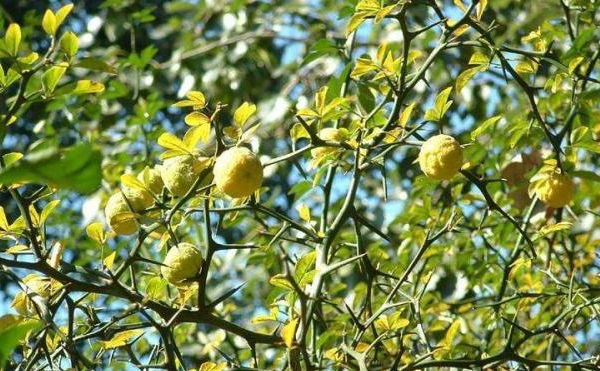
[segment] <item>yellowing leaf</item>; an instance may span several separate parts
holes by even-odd
[[[518,63],[515,67],[515,71],[519,73],[528,74],[535,73],[537,70],[538,64],[531,60],[527,59]]]
[[[95,93],[99,93],[104,92],[105,88],[104,84],[96,81],[90,80],[80,80],[75,82],[70,83],[56,90],[55,94],[58,95],[66,94],[77,95],[90,94]]]
[[[89,238],[99,243],[99,244],[103,244],[105,241],[105,235],[104,233],[102,224],[98,222],[96,222],[91,224],[86,227],[86,232]]]
[[[270,284],[277,287],[292,291],[295,290],[293,286],[286,277],[286,276],[282,274],[278,274],[278,275],[273,276],[269,281]]]
[[[573,74],[573,73],[581,63],[584,59],[584,57],[579,57],[572,59],[569,63],[568,68],[569,74]]]
[[[195,111],[187,115],[184,119],[185,123],[190,126],[210,125],[210,118],[206,115],[200,112]]]
[[[462,1],[463,0],[454,0],[454,3],[461,11],[466,12],[467,10],[467,8]]]
[[[44,14],[42,21],[42,27],[47,34],[54,36],[56,32],[57,28],[57,22],[55,14],[49,9],[48,8]]]
[[[132,174],[123,174],[120,178],[121,184],[125,187],[142,191],[147,191],[147,189],[145,185]]]
[[[478,51],[471,56],[469,63],[471,65],[488,65],[490,62],[488,57],[484,54]]]
[[[356,14],[351,17],[351,18],[346,28],[346,33],[345,31],[346,36],[348,36],[353,32],[363,23],[366,18],[366,15],[362,14]]]
[[[129,341],[143,334],[145,330],[141,329],[137,329],[131,330],[121,332],[117,334],[111,339],[107,341],[101,341],[100,343],[103,348],[108,349],[117,348],[128,344]]]
[[[488,0],[480,0],[477,6],[477,15],[476,15],[478,20],[482,20],[481,19],[486,8],[488,4]]]
[[[568,230],[571,228],[572,224],[571,222],[559,222],[559,223],[548,225],[543,227],[538,231],[538,235],[540,236],[544,236],[549,234],[552,233],[560,231]]]
[[[246,123],[248,119],[254,115],[257,109],[256,105],[247,103],[249,102],[245,102],[234,112],[234,121],[237,127],[242,127]]]
[[[402,111],[402,112],[399,118],[399,122],[400,126],[404,128],[408,122],[411,116],[415,106],[415,102],[414,102],[410,104]]]
[[[303,204],[301,204],[296,207],[296,208],[298,212],[301,219],[307,222],[310,222],[311,219],[310,210],[307,205]]]
[[[169,133],[163,133],[158,139],[158,144],[163,147],[168,149],[175,150],[183,151],[185,153],[189,153],[188,149],[184,142],[178,138],[173,134]]]
[[[284,325],[281,331],[281,336],[284,341],[285,345],[289,348],[291,348],[295,340],[295,334],[298,321],[294,319],[294,320],[289,321],[285,326]]]
[[[5,38],[5,42],[7,50],[12,56],[17,56],[18,52],[21,41],[21,29],[19,25],[15,23],[11,23],[6,32]]]
[[[56,13],[56,18],[57,28],[60,27],[60,26],[71,11],[75,5],[71,4],[67,4],[59,9]]]
[[[183,141],[184,145],[191,151],[196,147],[196,145],[199,141],[203,143],[209,142],[210,134],[210,125],[201,125],[199,126],[195,126],[189,129],[184,136]]]
[[[174,104],[174,106],[179,107],[192,107],[195,109],[203,109],[206,105],[206,101],[205,97],[202,92],[196,91],[191,91],[186,94],[188,99],[180,101]]]
[[[358,78],[377,69],[377,65],[369,58],[358,58],[356,65],[353,70],[351,74],[352,79],[353,78]]]
[[[7,231],[9,230],[9,224],[3,207],[1,205],[0,208],[0,229]]]
[[[225,369],[227,364],[224,362],[217,364],[213,362],[206,362],[202,364],[198,370],[199,371],[221,371]]]
[[[106,269],[111,270],[114,264],[114,262],[116,255],[116,251],[113,251],[113,252],[103,259],[103,265]]]

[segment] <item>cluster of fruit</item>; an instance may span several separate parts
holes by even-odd
[[[196,191],[197,181],[208,187],[213,183],[219,191],[233,198],[242,198],[250,196],[261,187],[263,179],[263,167],[258,157],[247,148],[235,146],[225,151],[214,160],[190,154],[171,157],[164,160],[162,164],[152,169],[147,168],[135,177],[128,175],[122,177],[121,190],[110,197],[105,209],[106,219],[112,230],[117,234],[132,234],[138,230],[141,214],[148,211],[158,197],[166,190],[174,197],[184,197]],[[418,160],[421,168],[427,177],[442,181],[450,180],[458,173],[463,165],[463,154],[459,142],[451,136],[440,134],[430,138],[423,143]],[[202,256],[196,247],[188,243],[180,243],[169,250],[161,270],[163,276],[173,285],[181,285],[199,274],[203,261]],[[566,206],[573,198],[574,186],[571,178],[556,167],[542,169],[536,176],[534,191],[540,199],[550,207],[559,208]],[[329,142],[344,142],[344,136],[339,129],[327,128],[320,131],[318,135],[321,140]],[[311,150],[311,155],[315,160],[339,151],[340,147],[324,145]],[[201,180],[201,173],[208,174],[212,165],[212,178],[206,176]]]

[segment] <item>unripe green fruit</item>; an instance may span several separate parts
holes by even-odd
[[[143,171],[138,174],[137,179],[143,183],[150,191],[159,196],[162,192],[164,185],[160,172],[160,165],[153,168],[146,167]]]
[[[110,197],[105,208],[105,216],[108,224],[115,233],[121,235],[135,234],[138,228],[133,212],[132,212],[122,194],[119,192]]]
[[[168,252],[163,262],[164,265],[161,268],[161,272],[165,279],[172,284],[177,285],[184,283],[183,281],[197,276],[201,268],[203,260],[201,253],[195,246],[189,243],[179,243],[178,245],[171,248]]]
[[[205,162],[197,159],[189,155],[182,155],[165,159],[160,169],[160,174],[163,182],[171,194],[181,197],[185,195],[196,181],[201,171],[205,166]]]
[[[262,165],[258,157],[248,149],[244,147],[234,147],[223,152],[216,161],[213,169],[214,179],[218,189],[233,198],[239,198],[249,196],[262,186],[263,174],[263,170]]]

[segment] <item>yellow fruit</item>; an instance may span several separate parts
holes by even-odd
[[[160,168],[160,172],[162,180],[171,194],[181,197],[186,194],[195,182],[204,166],[206,161],[202,161],[190,155],[182,155],[180,156],[172,157],[165,160]]]
[[[428,177],[438,180],[448,180],[457,174],[463,163],[462,150],[459,143],[451,136],[441,134],[432,137],[423,143],[419,156],[419,163],[422,170]]]
[[[564,173],[553,172],[540,182],[535,189],[535,191],[540,200],[544,202],[547,205],[553,208],[561,208],[569,204],[573,197],[574,191],[574,184],[571,178],[568,174]]]
[[[161,195],[164,185],[164,184],[160,174],[160,166],[157,166],[153,168],[146,167],[143,171],[138,174],[137,179],[143,183],[150,191],[157,195]]]
[[[342,134],[340,130],[335,128],[324,128],[318,133],[318,137],[325,141],[334,141],[339,142],[344,139]],[[339,148],[337,147],[322,146],[324,147],[319,147],[311,150],[311,155],[314,159],[318,159],[334,152]]]
[[[168,252],[163,262],[164,265],[161,268],[161,273],[167,281],[175,285],[182,284],[184,280],[195,277],[199,273],[203,260],[201,254],[195,246],[189,243],[179,243],[178,245],[171,248]]]
[[[249,196],[262,186],[263,174],[263,170],[262,165],[258,157],[248,149],[244,147],[234,147],[223,152],[216,161],[213,170],[215,182],[218,189],[233,198],[239,198]]]
[[[122,186],[122,191],[125,196],[133,208],[137,212],[142,211],[146,209],[151,206],[155,202],[152,196],[147,190]]]
[[[117,234],[124,235],[132,234],[136,232],[138,228],[134,215],[120,192],[110,197],[105,208],[105,214],[107,222],[111,229]]]

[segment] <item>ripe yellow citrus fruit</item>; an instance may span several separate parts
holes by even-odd
[[[339,129],[335,128],[324,128],[318,133],[318,137],[325,141],[334,141],[339,142],[344,139],[342,133]],[[311,155],[314,159],[318,159],[330,154],[336,151],[339,147],[322,146],[324,147],[319,147],[311,150]]]
[[[540,200],[544,202],[547,205],[553,208],[561,208],[569,204],[573,197],[574,193],[574,184],[571,177],[567,173],[552,172],[536,186],[535,191]]]
[[[164,185],[164,184],[160,174],[160,166],[155,166],[157,167],[151,168],[147,167],[141,172],[137,176],[138,180],[142,182],[150,191],[157,195],[161,195]]]
[[[132,234],[136,232],[138,228],[134,215],[126,201],[120,192],[111,196],[108,201],[105,208],[105,215],[107,222],[110,227],[116,234],[125,235]]]
[[[422,170],[428,177],[438,180],[450,180],[459,170],[463,163],[462,150],[459,143],[451,136],[441,134],[432,137],[423,143],[419,156],[419,163]]]
[[[130,187],[122,186],[121,188],[123,193],[135,211],[138,212],[146,209],[154,203],[154,199],[150,193],[144,189],[139,189]]]
[[[181,155],[165,159],[160,169],[160,174],[163,182],[171,194],[181,197],[187,193],[196,181],[200,173],[205,166],[206,161],[202,161],[190,155]]]
[[[213,169],[214,179],[218,189],[231,197],[236,198],[247,197],[256,191],[262,185],[263,175],[263,170],[262,165],[258,157],[248,149],[244,147],[234,147],[223,152],[216,161]]]
[[[203,260],[201,253],[195,246],[189,243],[179,243],[179,244],[171,248],[168,252],[163,262],[164,265],[161,268],[161,273],[167,281],[175,285],[185,283],[182,281],[195,277],[200,271]]]

